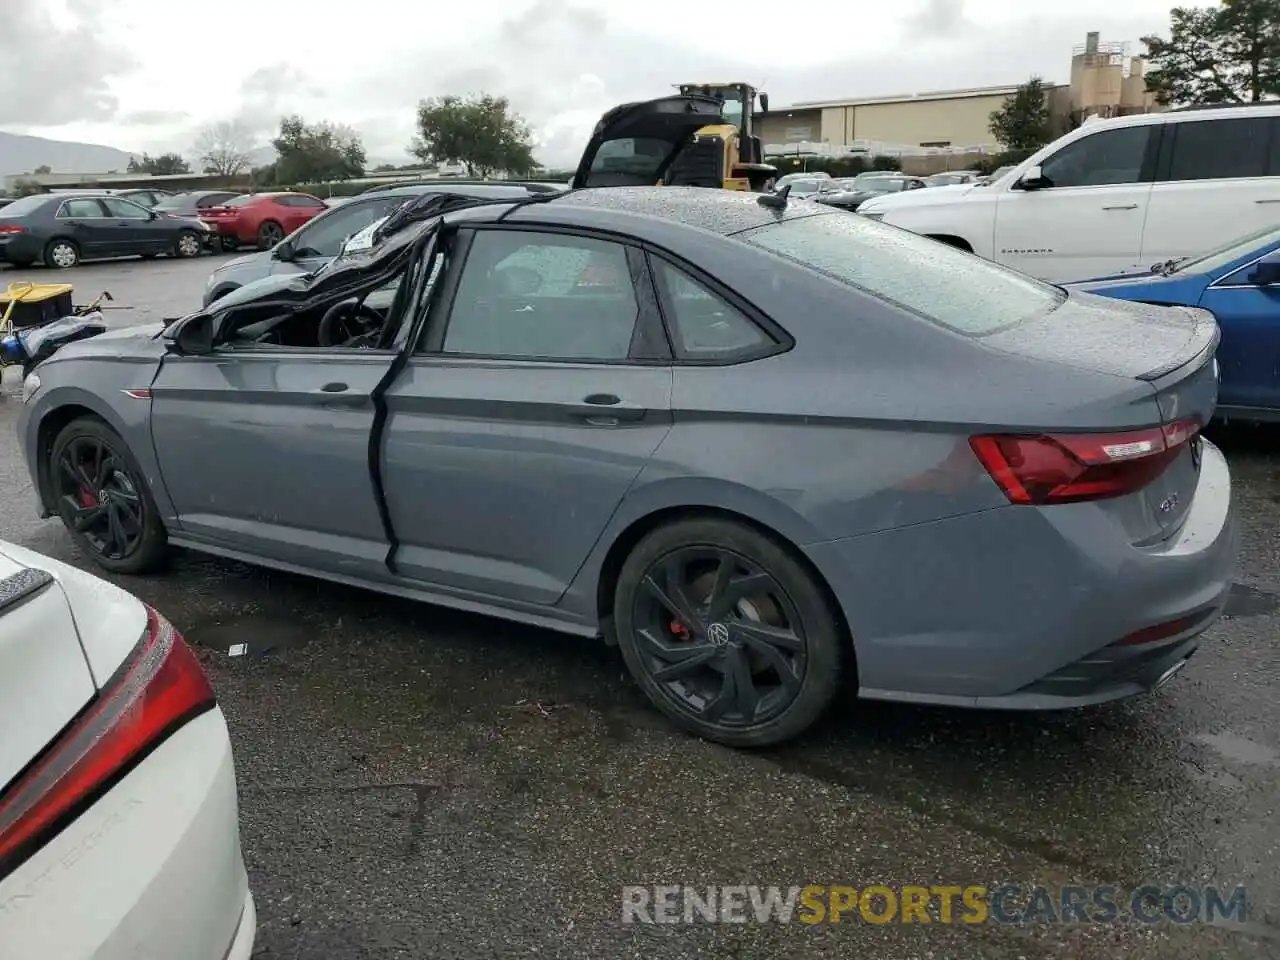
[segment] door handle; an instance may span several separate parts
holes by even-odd
[[[1256,204],[1271,204],[1280,203],[1280,198],[1267,198],[1263,199],[1254,200]]]
[[[323,385],[320,389],[325,393],[342,393],[349,389],[348,384],[341,382],[330,382]]]
[[[1134,203],[1133,204],[1115,205],[1105,206],[1101,209],[1105,211],[1132,210],[1137,208],[1138,204]]]
[[[617,396],[596,394],[585,398],[581,406],[570,408],[569,414],[572,418],[584,421],[593,426],[615,426],[622,422],[633,422],[641,420],[647,415],[648,411],[645,407],[624,403]]]

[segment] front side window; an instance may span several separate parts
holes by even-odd
[[[738,237],[964,335],[981,335],[1003,329],[1052,311],[1065,300],[1065,294],[1056,287],[955,248],[906,231],[888,227],[862,217],[828,214],[784,221],[745,232]]]
[[[78,199],[64,202],[57,216],[62,219],[85,219],[96,218],[100,219],[104,217],[104,209],[96,199]]]
[[[1171,142],[1171,154],[1168,172],[1165,178],[1170,181],[1203,180],[1259,177],[1267,175],[1269,134],[1271,124],[1269,118],[1252,117],[1248,118],[1186,121],[1170,124],[1165,137]]]
[[[640,311],[624,246],[591,238],[510,230],[477,230],[451,308],[443,346],[445,354],[602,361],[622,361],[628,358]]]
[[[122,198],[114,197],[104,199],[102,202],[106,208],[109,216],[122,219],[143,220],[151,219],[148,211],[137,203]]]
[[[1098,131],[1066,145],[1041,163],[1042,174],[1048,186],[1054,188],[1129,184],[1140,183],[1144,159],[1152,133],[1157,128],[1150,124]]]

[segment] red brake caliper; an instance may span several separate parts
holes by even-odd
[[[680,640],[687,641],[691,639],[691,634],[687,627],[683,624],[676,620],[672,620],[669,625],[670,632]]]

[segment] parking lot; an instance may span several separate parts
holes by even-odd
[[[630,684],[617,651],[585,641],[219,560],[185,554],[165,576],[118,581],[166,614],[200,652],[231,726],[240,785],[243,842],[259,913],[259,957],[292,959],[421,957],[716,958],[830,957],[1141,958],[1280,956],[1280,524],[1280,430],[1233,425],[1210,433],[1231,459],[1242,537],[1236,584],[1227,616],[1211,629],[1189,667],[1156,695],[1094,710],[1046,715],[998,714],[847,703],[809,737],[766,753],[734,752],[675,733]],[[622,924],[623,885],[683,884],[996,886],[1005,881],[1026,886],[1247,886],[1249,917],[1243,928],[1161,924],[867,924],[851,913],[842,924]],[[72,281],[80,301],[110,290],[109,322],[118,326],[175,316],[195,307],[216,258],[97,264],[67,272],[0,270],[0,285],[19,279]],[[0,402],[0,476],[7,485],[0,536],[85,568],[58,521],[41,521],[12,429],[20,402],[17,371],[9,368]]]

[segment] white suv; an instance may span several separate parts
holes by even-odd
[[[1053,283],[1083,280],[1206,251],[1244,234],[1280,223],[1280,101],[1243,107],[1181,110],[1086,122],[989,184],[949,186],[877,197],[861,205],[859,213],[969,250]]]

